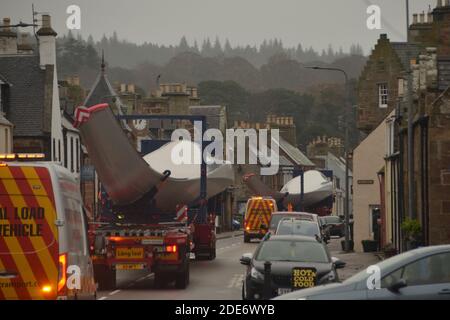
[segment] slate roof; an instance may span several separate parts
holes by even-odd
[[[108,103],[110,107],[118,107],[117,109],[119,116],[124,114],[123,110],[126,109],[122,103],[119,96],[117,94],[110,83],[104,70],[102,65],[102,69],[84,102],[84,106],[89,107],[102,103]],[[128,125],[126,121],[122,121],[122,125],[129,131],[132,131]]]
[[[43,124],[43,115],[45,99],[45,77],[46,71],[41,69],[38,55],[19,55],[17,56],[0,56],[0,72],[10,85],[9,92],[10,93],[9,106],[7,117],[14,125],[14,136],[40,136],[44,135],[42,130]]]
[[[222,106],[190,106],[189,109],[191,114],[194,115],[202,115],[206,116],[206,120],[208,127],[208,128],[212,128],[221,129],[220,127],[220,123],[221,117],[225,117],[224,107]]]
[[[6,77],[4,77],[0,72],[0,81],[1,83],[10,85],[11,84],[7,81]]]
[[[391,44],[397,55],[399,57],[402,64],[405,69],[406,70],[409,66],[409,60],[414,59],[418,57],[420,53],[422,48],[418,45],[404,42],[391,42]],[[408,60],[408,56],[409,54],[409,58]]]
[[[292,145],[285,140],[280,136],[279,139],[279,146],[282,151],[297,165],[302,166],[310,166],[315,167],[315,164],[310,160],[296,147]]]

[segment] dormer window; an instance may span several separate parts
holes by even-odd
[[[388,88],[387,83],[381,83],[379,84],[378,85],[378,90],[379,104],[379,108],[387,108],[388,106]]]

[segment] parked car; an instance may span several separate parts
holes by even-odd
[[[264,265],[268,260],[271,264],[270,297],[300,289],[320,284],[338,281],[338,275],[335,269],[344,267],[346,264],[339,260],[330,256],[327,246],[322,242],[318,241],[314,238],[310,237],[294,235],[272,235],[266,240],[261,242],[253,255],[249,253],[242,256],[240,262],[247,267],[243,283],[242,292],[243,299],[262,299],[264,296]]]
[[[325,228],[327,229],[331,236],[336,236],[343,237],[345,234],[345,225],[341,218],[337,216],[322,216],[324,217],[320,217]]]
[[[314,221],[318,223],[320,227],[321,223],[317,215],[317,214],[308,213],[304,212],[286,211],[276,211],[278,212],[273,212],[271,218],[270,223],[269,230],[272,234],[275,233],[279,223],[282,219],[289,218],[293,218],[305,220],[310,221]]]
[[[385,300],[434,299],[440,299],[450,300],[450,245],[441,245],[421,248],[405,252],[376,264],[380,272],[380,279],[378,289],[377,282],[371,282],[369,278],[374,276],[363,270],[340,284],[325,285],[288,294],[278,297],[278,299],[295,300],[333,300],[337,299],[352,300],[374,300],[381,299]]]
[[[304,220],[293,218],[284,218],[279,222],[277,230],[275,231],[275,235],[301,235],[315,238],[326,241],[325,240],[319,226],[316,222]]]
[[[238,220],[234,219],[232,221],[232,228],[234,231],[242,229],[241,228],[241,224]]]

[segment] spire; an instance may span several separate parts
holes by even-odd
[[[101,68],[101,72],[104,73],[105,71],[105,64],[104,55],[104,51],[102,48],[102,53]]]

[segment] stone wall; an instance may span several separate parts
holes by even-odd
[[[397,105],[398,89],[398,78],[404,70],[400,60],[386,35],[381,35],[361,75],[358,85],[358,106],[357,125],[358,129],[368,134],[377,127],[380,123]],[[381,83],[386,83],[388,88],[388,104],[387,108],[380,108],[379,103],[378,85]]]

